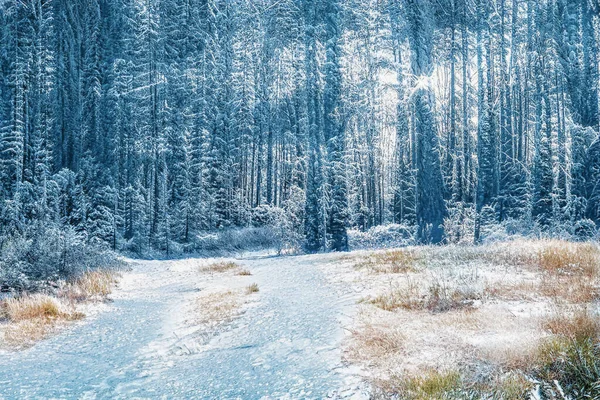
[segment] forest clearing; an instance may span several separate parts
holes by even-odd
[[[600,399],[600,276],[600,0],[0,0],[0,399],[222,399],[561,400]]]

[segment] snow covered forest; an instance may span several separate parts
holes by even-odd
[[[4,260],[22,257],[21,249],[44,240],[54,252],[66,242],[142,254],[148,251],[172,253],[197,251],[206,234],[240,228],[266,229],[293,247],[310,252],[348,249],[348,230],[365,231],[381,225],[400,224],[420,243],[479,242],[500,229],[509,234],[593,237],[600,222],[599,60],[600,4],[596,0],[21,0],[0,0],[0,243]]]

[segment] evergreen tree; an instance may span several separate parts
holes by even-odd
[[[327,143],[328,166],[329,172],[330,201],[327,230],[331,238],[330,248],[335,251],[348,251],[348,239],[346,230],[348,205],[345,172],[345,139],[342,110],[341,97],[340,43],[341,27],[340,23],[341,15],[341,4],[336,0],[328,0],[326,6],[326,15],[325,19],[327,40],[326,45],[325,82],[324,93],[324,136]]]
[[[434,6],[431,1],[419,2],[412,0],[405,0],[406,15],[411,53],[411,71],[416,80],[416,88],[413,94],[413,105],[415,114],[416,156],[416,186],[418,238],[422,243],[441,243],[444,239],[443,219],[446,215],[446,207],[443,196],[444,190],[441,170],[439,140],[435,129],[434,112],[435,96],[430,82],[433,66],[432,46],[434,27]]]

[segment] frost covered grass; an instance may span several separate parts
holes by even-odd
[[[110,295],[118,280],[119,274],[114,271],[106,270],[96,270],[94,271],[89,271],[76,278],[72,282],[68,282],[61,295],[71,300],[80,302],[83,301],[103,301]]]
[[[60,326],[69,321],[77,320],[84,317],[83,313],[79,312],[73,305],[66,302],[62,299],[42,294],[36,294],[32,295],[24,295],[19,297],[8,299],[1,303],[2,314],[5,321],[3,332],[3,340],[10,348],[26,348],[45,338]]]
[[[252,275],[250,271],[248,269],[242,268],[236,272],[236,275],[241,276],[250,276]]]
[[[387,311],[393,311],[399,308],[410,310],[428,310],[432,312],[445,312],[450,310],[470,307],[473,303],[473,301],[478,299],[482,296],[475,292],[469,292],[463,289],[448,286],[439,282],[435,282],[430,285],[425,293],[422,292],[420,286],[413,281],[409,280],[407,284],[389,290],[371,299],[363,300]]]
[[[240,264],[231,260],[216,260],[210,260],[193,270],[203,272],[204,276],[200,275],[196,276],[200,281],[200,293],[189,302],[183,323],[195,336],[194,342],[198,338],[205,338],[207,334],[211,337],[218,334],[249,309],[251,304],[259,299],[251,295],[259,292],[259,285],[250,281],[251,271]]]
[[[592,279],[597,277],[600,265],[600,251],[596,245],[591,243],[573,243],[564,241],[552,240],[544,243],[538,253],[538,264],[539,268],[546,272],[553,274],[572,276],[581,276]]]
[[[400,380],[398,389],[404,398],[419,400],[432,399],[443,399],[450,395],[461,386],[461,377],[459,373],[455,371],[441,372],[432,370],[425,372],[419,376],[411,377]]]
[[[561,394],[562,398],[600,398],[600,346],[600,325],[597,314],[581,309],[573,311],[568,311],[551,317],[544,321],[544,328],[553,335],[542,340],[529,357],[528,362],[529,373],[535,377],[540,383],[538,391],[548,398],[557,392]]]
[[[236,276],[250,276],[252,275],[251,271],[237,263],[232,261],[220,261],[218,262],[214,262],[208,265],[204,265],[199,267],[199,271],[203,273],[222,274],[232,272]]]
[[[417,375],[408,377],[404,376],[393,376],[385,380],[374,380],[374,392],[372,398],[382,400],[392,398],[407,400],[473,400],[478,399],[501,400],[518,400],[529,399],[531,392],[535,386],[528,378],[521,374],[509,373],[491,377],[485,382],[467,381],[462,373],[457,370],[439,371],[431,369],[423,371]]]
[[[381,393],[383,398],[393,397],[410,399],[459,398],[527,399],[534,389],[546,396],[561,389],[569,398],[581,398],[580,393],[592,398],[600,398],[591,382],[600,380],[599,319],[594,307],[600,296],[600,250],[595,243],[574,243],[557,240],[523,240],[476,246],[411,247],[405,249],[353,254],[340,257],[333,270],[326,271],[331,278],[348,282],[361,297],[359,315],[350,331],[345,353],[346,360],[367,369],[376,393]],[[448,372],[460,374],[453,384],[443,385]]]
[[[359,260],[356,265],[356,268],[361,269],[365,269],[373,273],[391,273],[396,274],[412,272],[416,272],[420,267],[419,263],[424,258],[418,252],[413,249],[401,249],[397,250],[393,250],[371,254]]]
[[[192,322],[195,324],[208,325],[219,325],[230,321],[239,314],[242,303],[241,295],[237,292],[232,290],[221,291],[213,292],[199,296],[195,302],[195,315]]]
[[[403,347],[404,337],[399,330],[389,329],[388,327],[375,324],[366,324],[358,329],[352,330],[352,343],[346,356],[348,360],[377,359],[401,351]]]
[[[210,328],[216,328],[232,321],[243,313],[246,302],[245,295],[249,295],[259,291],[258,284],[252,284],[243,289],[210,290],[206,293],[202,294],[195,299],[192,310],[193,314],[188,323],[192,325],[197,325]]]
[[[200,267],[200,272],[223,273],[228,272],[234,270],[240,269],[240,267],[237,263],[230,261],[219,262],[213,263],[207,266]]]
[[[548,331],[554,335],[579,342],[600,337],[600,321],[597,313],[593,313],[586,309],[576,309],[572,311],[568,310],[559,311],[547,317],[543,322],[543,327]]]
[[[254,283],[248,286],[247,286],[245,290],[246,294],[250,294],[257,293],[259,292],[259,288],[258,284]]]
[[[117,282],[117,273],[109,270],[96,270],[86,272],[62,285],[63,287],[55,293],[46,294],[42,293],[28,294],[24,293],[0,302],[0,335],[3,339],[0,343],[10,348],[17,349],[31,347],[37,342],[47,337],[70,321],[78,320],[85,317],[80,306],[87,302],[94,301],[105,301]]]

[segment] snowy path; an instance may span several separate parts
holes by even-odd
[[[318,264],[329,256],[319,255],[296,257],[249,257],[237,261],[252,272],[251,282],[258,283],[260,290],[257,303],[231,325],[226,331],[195,347],[187,344],[198,343],[199,337],[180,338],[182,311],[202,286],[197,269],[205,260],[155,261],[135,263],[132,271],[125,274],[110,309],[26,351],[0,354],[0,399],[47,398],[123,399],[136,398],[266,399],[279,398],[300,399],[351,396],[358,379],[344,372],[340,358],[340,344],[343,337],[341,321],[352,309],[353,300],[327,281]]]

